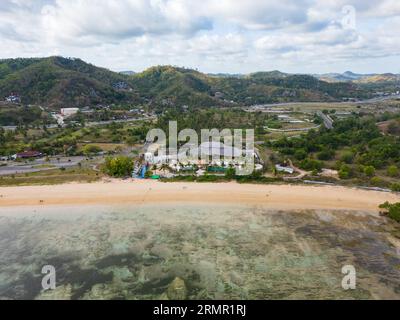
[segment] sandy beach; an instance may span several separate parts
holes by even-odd
[[[378,206],[385,201],[394,202],[400,202],[400,196],[396,194],[362,190],[353,188],[326,186],[263,185],[245,185],[234,183],[210,183],[205,184],[195,183],[163,183],[156,181],[126,181],[114,180],[88,184],[69,184],[50,186],[29,186],[0,188],[0,207],[33,206],[66,205],[110,205],[176,203],[200,203],[241,204],[260,205],[275,209],[318,209],[341,210],[363,210],[373,212],[379,212]]]

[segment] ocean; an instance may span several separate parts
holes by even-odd
[[[362,212],[346,211],[323,211],[309,210],[279,211],[260,206],[230,206],[214,204],[169,204],[164,205],[110,206],[67,206],[47,206],[11,208],[0,208],[0,299],[62,299],[85,300],[116,299],[120,300],[185,299],[210,300],[214,299],[253,300],[278,299],[400,299],[400,253],[395,247],[399,228],[387,219]],[[342,268],[347,265],[354,266],[356,273],[356,289],[344,290]],[[54,266],[56,289],[44,290],[42,284],[44,266]]]

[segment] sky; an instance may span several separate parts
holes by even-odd
[[[0,0],[0,58],[60,56],[80,58],[88,62],[117,71],[140,71],[155,65],[172,65],[191,68],[210,73],[249,73],[259,71],[277,70],[294,73],[319,73],[352,71],[359,73],[400,73],[400,0]]]

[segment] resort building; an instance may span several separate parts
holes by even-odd
[[[190,150],[185,150],[188,152],[173,152],[169,155],[164,152],[160,154],[158,152],[159,148],[154,148],[152,145],[152,150],[145,153],[144,158],[145,161],[152,165],[169,164],[173,165],[179,163],[186,165],[190,165],[190,164],[203,166],[204,165],[222,165],[223,163],[227,165],[241,164],[245,164],[245,157],[255,157],[255,153],[253,150],[249,151],[243,151],[235,147],[224,144],[220,142],[206,142],[197,147],[193,146]]]
[[[61,111],[61,115],[64,117],[69,117],[74,115],[78,113],[80,109],[78,108],[62,108]]]
[[[153,168],[152,171],[162,176],[166,176],[162,172],[168,171],[181,174],[195,174],[199,176],[206,174],[207,172],[215,174],[224,174],[228,168],[243,168],[250,160],[255,162],[255,170],[261,171],[263,167],[257,154],[254,150],[244,150],[218,142],[206,142],[191,148],[185,148],[187,152],[174,152],[169,150],[171,154],[164,152],[159,152],[163,145],[153,144],[147,147],[147,152],[143,154],[143,161],[147,167]]]

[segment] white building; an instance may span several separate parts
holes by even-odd
[[[69,117],[78,113],[79,112],[79,108],[62,108],[61,111],[61,115],[64,117]]]
[[[280,172],[284,172],[289,174],[293,174],[294,173],[294,169],[293,168],[280,165],[277,165],[275,166],[277,171]]]
[[[226,144],[219,142],[206,142],[197,147],[193,146],[191,150],[185,150],[188,152],[182,152],[178,154],[174,152],[170,155],[166,154],[165,152],[160,154],[157,151],[160,146],[156,144],[156,147],[150,147],[147,153],[144,154],[144,160],[149,163],[157,165],[162,164],[169,164],[173,165],[181,162],[185,164],[206,165],[212,164],[220,166],[224,163],[226,165],[244,164],[246,162],[245,158],[255,157],[255,153],[254,150],[241,150],[235,147],[226,145]]]

